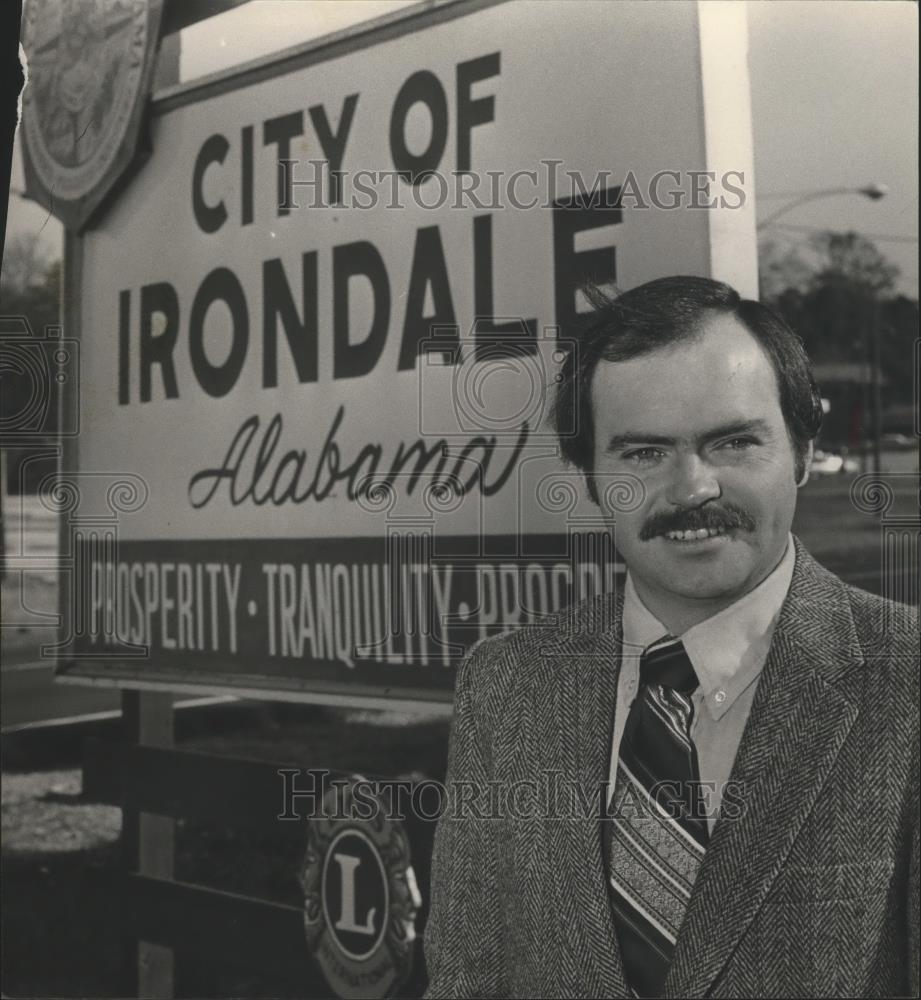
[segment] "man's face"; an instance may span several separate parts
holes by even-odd
[[[646,604],[665,606],[673,602],[716,610],[752,589],[774,568],[784,551],[795,508],[796,492],[794,451],[782,416],[776,377],[769,358],[754,337],[732,316],[715,314],[701,323],[700,335],[626,362],[599,362],[591,386],[595,431],[595,467],[599,495],[606,518],[616,523],[615,541]],[[638,509],[623,512],[604,503],[606,475],[638,477],[646,493]],[[697,529],[693,538],[674,535],[680,529]]]

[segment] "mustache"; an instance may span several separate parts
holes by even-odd
[[[754,532],[756,525],[753,517],[744,507],[731,503],[726,503],[719,506],[708,506],[675,511],[664,511],[650,516],[639,533],[640,540],[647,541],[671,531],[683,531],[705,529],[739,529],[750,532]]]

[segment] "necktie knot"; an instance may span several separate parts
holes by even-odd
[[[640,681],[642,685],[656,684],[666,688],[670,688],[688,696],[698,687],[699,682],[690,659],[680,639],[672,639],[666,642],[660,642],[649,647],[642,655],[640,663]]]

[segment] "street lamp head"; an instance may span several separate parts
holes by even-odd
[[[879,184],[873,183],[858,189],[859,193],[875,201],[885,197],[888,192],[888,186]]]

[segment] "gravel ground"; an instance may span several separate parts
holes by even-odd
[[[114,807],[80,802],[81,786],[81,771],[74,769],[14,774],[4,774],[2,782],[2,847],[4,859],[14,855],[50,855],[88,850],[117,842],[121,826],[121,811]]]

